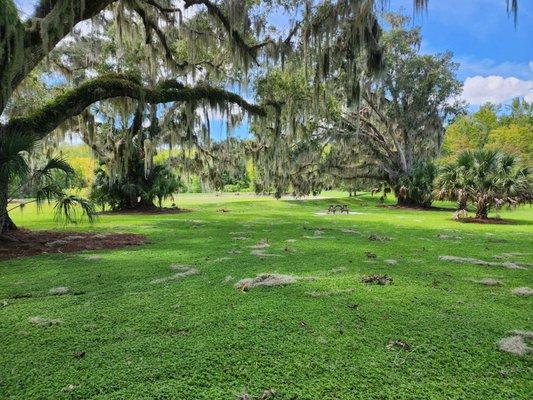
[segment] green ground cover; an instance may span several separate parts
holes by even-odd
[[[49,255],[0,262],[0,399],[235,399],[244,392],[257,399],[270,388],[278,399],[527,399],[533,392],[532,355],[519,356],[500,351],[496,343],[514,330],[533,330],[531,298],[512,294],[515,287],[533,287],[533,210],[528,207],[499,213],[515,223],[511,225],[462,224],[451,220],[452,211],[421,211],[376,207],[375,198],[366,195],[351,199],[329,192],[336,200],[324,198],[301,201],[259,198],[249,195],[180,195],[177,204],[193,212],[171,215],[104,215],[94,226],[82,225],[68,229],[141,233],[148,235],[148,244],[119,250]],[[233,287],[238,280],[264,273],[295,275],[297,282],[281,287],[256,287],[244,292]],[[39,214],[31,206],[12,216],[19,225],[33,229],[57,229],[47,208]],[[443,254],[492,261],[526,266],[526,270],[438,260]],[[368,285],[361,282],[363,275],[386,274],[394,280],[391,285]],[[349,204],[351,215],[322,215],[330,203]],[[179,271],[169,269],[172,264],[183,264],[199,270],[197,274],[164,280]],[[491,277],[502,282],[501,286],[486,286],[473,281]],[[50,326],[40,326],[33,317],[61,320]],[[50,288],[69,287],[66,295],[50,295]],[[251,247],[265,239],[270,246],[256,251]]]

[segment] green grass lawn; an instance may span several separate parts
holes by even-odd
[[[0,399],[235,399],[244,392],[257,399],[269,388],[281,399],[529,399],[533,392],[532,355],[520,356],[501,352],[495,344],[513,330],[533,330],[532,299],[511,294],[515,287],[533,286],[533,210],[528,207],[500,214],[516,223],[512,225],[462,224],[451,220],[452,211],[422,211],[378,208],[371,196],[297,201],[239,196],[181,195],[176,203],[194,211],[177,215],[105,215],[93,226],[82,225],[68,229],[144,233],[150,242],[141,246],[109,251],[45,255],[0,263]],[[245,293],[233,288],[238,280],[262,273],[291,274],[303,279],[284,287],[254,288]],[[12,216],[19,225],[33,229],[58,229],[48,211],[38,214],[30,207]],[[527,269],[512,269],[439,261],[440,254],[532,265]],[[193,265],[200,273],[161,283],[151,281],[173,275],[172,263]],[[386,274],[393,278],[392,286],[364,285],[360,278],[370,274]],[[319,215],[333,202],[349,204],[351,215]],[[275,256],[261,258],[251,254],[250,246],[265,238],[272,245],[264,251]],[[60,319],[63,323],[47,327],[30,324],[29,317]],[[503,286],[485,286],[472,281],[488,277],[502,280]],[[67,286],[71,294],[59,296],[49,295],[49,288]],[[409,350],[387,345],[397,340],[409,343]],[[392,239],[380,242],[367,239],[372,234]],[[331,296],[314,297],[309,293],[325,291]],[[98,261],[86,260],[93,253],[102,256]],[[397,260],[396,266],[388,264],[385,260]],[[374,260],[364,252],[376,253]],[[217,212],[222,206],[230,212]]]

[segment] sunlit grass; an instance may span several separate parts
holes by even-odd
[[[512,330],[531,330],[531,298],[513,296],[513,288],[533,285],[531,266],[533,262],[532,238],[533,211],[528,207],[499,213],[516,224],[507,225],[460,224],[452,220],[452,211],[417,211],[376,207],[376,199],[366,195],[350,199],[337,192],[323,195],[337,199],[278,200],[246,194],[202,195],[178,195],[175,204],[192,212],[166,215],[102,215],[94,225],[57,226],[48,207],[38,214],[31,205],[13,215],[15,222],[26,228],[130,232],[147,234],[149,242],[141,247],[75,254],[52,254],[0,263],[0,399],[233,399],[244,391],[257,398],[269,388],[281,399],[527,399],[531,392],[531,355],[521,357],[499,351],[495,343]],[[284,287],[254,288],[244,293],[232,287],[237,280],[268,272],[293,275],[303,279]],[[438,255],[453,255],[495,261],[498,256],[531,268],[519,270],[438,261]],[[157,284],[150,282],[176,273],[169,268],[172,263],[190,265],[200,272]],[[385,274],[393,278],[393,285],[369,286],[361,283],[362,275]],[[354,215],[321,215],[330,203],[347,203]],[[262,258],[250,255],[251,247],[264,238],[271,244],[265,251],[276,256]],[[30,324],[29,317],[60,319],[61,323],[46,327]],[[499,279],[504,285],[491,287],[471,282],[487,277]],[[410,350],[386,347],[397,339],[409,343]],[[49,295],[50,288],[69,287],[69,295]],[[372,234],[392,239],[381,242],[367,239]],[[86,256],[98,254],[102,259],[90,262]],[[333,292],[330,296],[314,297],[315,292]],[[398,261],[390,266],[385,260]]]

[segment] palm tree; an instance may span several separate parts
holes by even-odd
[[[39,207],[46,202],[54,202],[55,220],[67,223],[75,223],[85,216],[91,223],[94,219],[95,213],[93,205],[87,200],[74,195],[69,195],[65,193],[62,186],[58,183],[57,174],[62,173],[68,178],[73,176],[75,172],[71,166],[63,159],[59,157],[50,158],[36,168],[31,168],[28,162],[31,150],[35,147],[35,137],[26,135],[11,136],[0,142],[0,182],[4,184],[6,196],[0,199],[4,203],[4,207],[0,209],[0,221],[3,221],[4,226],[0,226],[0,234],[11,230],[15,230],[16,226],[10,218],[8,213],[18,208],[22,208],[29,203],[36,203]],[[16,193],[30,191],[34,193],[34,198],[20,203],[14,203],[12,197]]]
[[[436,198],[442,200],[448,200],[457,201],[457,210],[466,210],[468,199],[464,190],[463,191],[462,169],[458,168],[455,163],[445,164],[440,170],[440,173],[436,182],[436,187],[439,188],[436,192]]]
[[[440,199],[459,200],[464,205],[468,202],[472,202],[476,209],[476,218],[487,218],[490,210],[494,208],[498,209],[504,205],[513,206],[533,202],[533,186],[528,168],[519,166],[517,160],[514,156],[497,151],[480,149],[472,151],[465,151],[460,154],[456,161],[444,167],[443,171],[437,183],[440,187],[438,194]]]

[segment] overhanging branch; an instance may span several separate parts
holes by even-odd
[[[250,103],[237,94],[215,87],[200,85],[193,87],[187,87],[176,81],[165,81],[153,88],[144,87],[139,81],[130,76],[118,74],[112,74],[99,77],[85,82],[79,86],[66,92],[30,115],[23,117],[11,119],[2,129],[6,134],[24,134],[42,137],[52,131],[65,121],[83,112],[87,107],[96,102],[112,98],[126,97],[151,104],[157,104],[175,102],[192,102],[205,101],[213,106],[228,103],[236,104],[249,113],[260,116],[266,116],[266,112],[263,107]]]
[[[194,5],[204,5],[207,9],[210,14],[215,16],[222,24],[234,42],[254,63],[258,65],[256,58],[258,48],[263,46],[256,47],[248,45],[245,41],[240,33],[231,26],[230,21],[224,13],[216,4],[209,0],[184,0],[185,6],[186,9]]]

